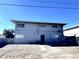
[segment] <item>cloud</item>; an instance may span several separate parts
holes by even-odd
[[[0,31],[0,34],[4,33],[2,32],[4,31]]]

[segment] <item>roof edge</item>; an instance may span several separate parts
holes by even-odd
[[[79,25],[75,26],[64,30],[65,31],[77,28],[79,28]]]
[[[34,23],[45,24],[56,24],[63,25],[63,26],[67,24],[65,23],[57,23],[47,22],[43,22],[35,21],[31,21],[19,20],[15,20],[11,19],[11,22],[15,23],[19,22],[30,23]]]

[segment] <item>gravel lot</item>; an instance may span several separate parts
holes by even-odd
[[[8,45],[2,48],[0,48],[0,59],[79,59],[79,47],[54,47],[43,45]]]

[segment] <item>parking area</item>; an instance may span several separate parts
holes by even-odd
[[[5,47],[1,48],[0,49],[0,59],[79,59],[79,47],[73,46],[75,47],[53,47],[45,45],[25,45],[21,44],[23,45],[19,44],[17,45],[6,45]]]

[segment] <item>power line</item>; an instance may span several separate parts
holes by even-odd
[[[72,3],[64,2],[59,2],[47,1],[35,0],[28,0],[30,1],[37,2],[41,3],[39,2],[48,3],[52,3],[63,4],[71,5],[75,5],[79,6],[79,4]]]
[[[31,7],[44,8],[48,8],[61,9],[77,9],[75,10],[79,9],[78,7],[55,7],[49,6],[45,6],[33,5],[28,5],[16,4],[10,4],[4,3],[0,3],[0,5],[12,6],[16,6],[27,7]]]

